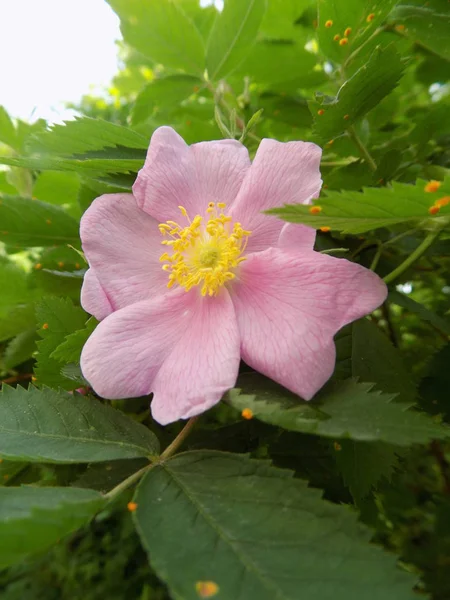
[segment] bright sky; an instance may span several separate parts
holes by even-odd
[[[58,122],[71,115],[62,107],[65,101],[75,102],[88,92],[91,85],[107,87],[117,70],[117,47],[114,41],[121,38],[118,18],[104,0],[0,0],[0,102],[13,117],[31,120],[41,117]]]

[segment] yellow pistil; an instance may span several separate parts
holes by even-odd
[[[215,296],[222,286],[235,277],[235,269],[246,259],[242,255],[245,249],[250,231],[244,230],[239,222],[232,224],[232,219],[224,214],[225,204],[210,202],[206,210],[207,218],[197,215],[191,221],[185,208],[179,205],[180,213],[188,220],[188,225],[184,227],[173,221],[168,221],[158,226],[162,235],[171,238],[161,241],[169,250],[161,255],[160,261],[165,263],[162,268],[169,273],[168,287],[179,285],[188,291],[195,286],[201,286],[201,295]]]

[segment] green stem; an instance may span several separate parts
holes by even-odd
[[[185,440],[191,432],[197,421],[199,417],[191,417],[188,421],[182,430],[166,449],[164,450],[159,459],[159,463],[160,462],[170,457],[175,453]]]
[[[127,478],[111,490],[105,494],[105,498],[109,500],[113,499],[119,495],[128,488],[135,483],[150,469],[158,463],[155,462],[144,467]]]
[[[361,154],[373,172],[377,171],[377,166],[374,160],[368,151],[366,147],[357,134],[355,128],[352,126],[350,126],[347,131],[348,131],[350,137],[355,144],[358,148]]]
[[[370,266],[370,270],[372,271],[376,271],[375,270],[381,257],[382,252],[383,250],[383,246],[380,244],[378,247],[375,255]]]
[[[113,499],[119,495],[124,491],[140,480],[144,474],[160,463],[174,454],[191,432],[198,418],[199,417],[194,417],[189,420],[181,431],[168,447],[164,451],[154,462],[144,467],[131,475],[104,495],[109,500]]]
[[[441,228],[428,235],[412,254],[409,255],[399,266],[386,276],[383,278],[386,284],[390,283],[401,275],[415,262],[420,258],[435,241],[439,236],[441,232]]]

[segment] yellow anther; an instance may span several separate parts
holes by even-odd
[[[231,223],[232,219],[221,212],[219,216],[216,209],[224,210],[227,204],[210,202],[206,211],[208,216],[204,219],[197,214],[189,225],[183,228],[179,226],[171,228],[169,232],[173,239],[169,240],[162,240],[162,244],[171,249],[173,253],[165,252],[160,256],[160,261],[165,263],[161,268],[169,274],[167,286],[170,288],[176,284],[188,291],[196,286],[200,286],[200,291],[203,296],[215,296],[222,286],[236,277],[234,271],[245,258],[243,255],[250,232],[243,229],[240,223]],[[166,230],[163,223],[159,228],[163,236]],[[175,225],[175,222],[167,221],[168,225]],[[182,206],[179,210],[184,214]]]
[[[437,191],[440,187],[441,186],[441,182],[435,180],[431,180],[425,185],[424,190],[426,192],[432,193]]]
[[[178,206],[178,207],[184,217],[188,218],[188,214],[186,210],[183,206]]]

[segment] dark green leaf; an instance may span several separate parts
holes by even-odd
[[[36,200],[26,198],[4,195],[0,201],[0,221],[1,225],[0,240],[9,245],[17,247],[48,246],[68,244],[79,245],[78,223],[61,208]]]
[[[391,290],[388,297],[389,301],[405,309],[410,312],[418,315],[422,319],[428,322],[439,331],[450,337],[450,322],[443,318],[408,296],[395,290]]]
[[[98,323],[95,318],[91,317],[86,324],[86,327],[68,335],[62,343],[52,352],[51,357],[61,362],[68,363],[79,363],[82,349],[87,340],[96,327]]]
[[[22,332],[12,339],[6,348],[2,358],[1,364],[4,369],[9,370],[24,362],[30,358],[37,349],[36,342],[38,337],[34,327],[33,329],[29,329]]]
[[[101,509],[105,502],[103,498],[99,493],[92,490],[73,488],[42,488],[25,486],[18,488],[0,488],[0,521],[2,534],[0,540],[0,569],[18,562],[24,559],[27,555],[42,551],[50,547],[63,537],[75,531],[86,524]]]
[[[290,430],[319,435],[334,438],[348,438],[364,442],[380,441],[399,446],[407,446],[418,443],[425,443],[432,439],[450,437],[450,429],[436,423],[425,414],[407,410],[408,405],[392,402],[394,396],[373,391],[373,383],[358,383],[352,380],[337,383],[327,388],[310,403],[306,403],[280,386],[258,375],[245,375],[238,379],[238,387],[227,394],[231,403],[238,410],[250,409],[255,417],[265,422]]]
[[[217,81],[235,69],[247,56],[256,38],[267,4],[266,0],[226,0],[223,11],[217,17],[211,32],[207,47],[206,64],[209,78],[213,81]]]
[[[64,392],[57,392],[48,388],[38,389],[32,386],[27,390],[21,387],[15,388],[4,386],[0,393],[0,456],[10,460],[34,462],[65,463],[76,463],[99,462],[124,458],[146,457],[158,453],[158,441],[152,432],[142,425],[132,420],[121,412],[90,398],[77,394],[72,395]]]
[[[247,456],[207,451],[182,454],[150,470],[139,486],[135,499],[138,507],[134,515],[137,527],[153,568],[168,585],[174,598],[198,600],[201,582],[213,582],[217,587],[217,596],[225,599],[266,600],[307,598],[313,600],[328,598],[347,600],[360,598],[363,589],[364,600],[379,600],[391,596],[398,600],[413,600],[414,578],[396,569],[394,558],[370,543],[371,532],[356,521],[356,515],[345,507],[322,500],[320,491],[308,487],[304,481],[292,478],[291,472],[273,468],[268,462],[251,460]]]

